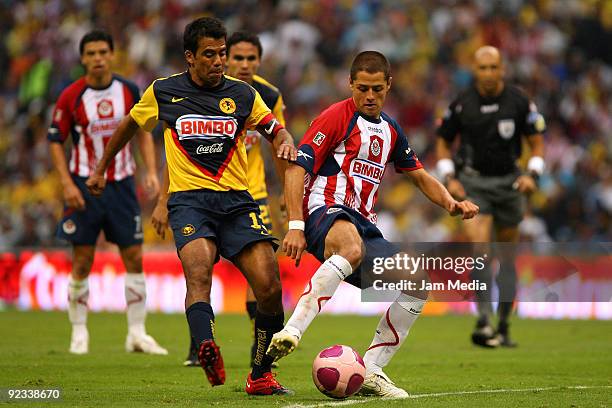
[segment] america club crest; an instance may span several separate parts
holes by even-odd
[[[515,130],[515,123],[513,119],[504,119],[498,121],[498,132],[501,137],[506,140],[507,140],[513,137]]]
[[[100,119],[108,118],[112,118],[114,115],[114,110],[113,105],[111,100],[105,99],[98,102],[97,107],[97,111]]]

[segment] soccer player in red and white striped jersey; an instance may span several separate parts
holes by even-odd
[[[88,278],[94,258],[95,247],[100,230],[104,230],[106,240],[117,244],[126,269],[125,292],[127,307],[128,333],[125,346],[128,351],[139,351],[155,354],[168,354],[145,330],[146,304],[145,280],[142,271],[142,247],[143,237],[139,206],[136,196],[133,177],[135,165],[130,146],[125,146],[112,162],[105,175],[111,187],[102,197],[94,197],[89,194],[84,182],[93,172],[106,146],[118,124],[140,98],[136,85],[112,73],[113,41],[109,34],[96,30],[85,35],[80,42],[81,62],[85,68],[86,74],[66,88],[57,101],[48,135],[51,157],[62,182],[65,205],[64,213],[57,230],[58,237],[71,241],[73,248],[73,266],[68,288],[69,306],[69,316],[72,326],[70,352],[77,354],[88,353],[89,337],[87,328]],[[142,132],[140,136],[140,148],[146,167],[145,188],[151,196],[157,196],[159,189],[159,183],[156,172],[153,141],[150,133]],[[72,142],[70,162],[66,160],[63,143],[70,138]]]
[[[373,51],[365,51],[356,56],[352,64],[349,83],[353,96],[331,106],[312,122],[299,147],[296,164],[290,163],[285,176],[285,193],[289,220],[289,230],[283,242],[283,250],[298,262],[307,243],[309,252],[322,262],[307,286],[285,328],[274,335],[267,352],[277,359],[293,351],[307,328],[326,302],[331,298],[342,280],[361,288],[362,261],[375,257],[390,257],[399,251],[385,239],[376,227],[376,215],[373,209],[377,198],[377,194],[387,163],[392,163],[396,171],[406,173],[430,200],[445,209],[452,215],[462,215],[464,219],[473,217],[478,211],[478,207],[468,201],[456,202],[442,184],[425,171],[399,125],[381,110],[391,83],[389,64],[383,54]],[[406,337],[410,328],[420,313],[427,298],[427,290],[405,290],[391,305],[379,323],[371,345],[364,355],[366,377],[362,388],[362,392],[383,397],[406,398],[408,392],[396,386],[383,371]]]

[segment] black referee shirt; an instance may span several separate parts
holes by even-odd
[[[521,154],[521,136],[528,136],[544,132],[546,127],[544,119],[535,106],[521,90],[514,86],[505,85],[501,94],[496,97],[490,98],[481,96],[474,86],[460,94],[450,105],[445,113],[441,124],[437,130],[437,135],[451,143],[457,135],[461,135],[459,152],[456,160],[458,168],[471,167],[483,175],[494,176],[504,175],[516,171],[516,162]]]

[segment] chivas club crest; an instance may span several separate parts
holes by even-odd
[[[381,147],[378,139],[376,138],[374,138],[371,143],[371,145],[370,147],[372,155],[377,156],[379,156],[381,152]]]
[[[114,112],[113,105],[111,100],[104,99],[97,103],[97,109],[98,115],[100,119],[111,118],[114,116]]]

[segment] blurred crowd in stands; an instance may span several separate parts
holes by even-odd
[[[540,191],[530,198],[527,214],[520,228],[525,241],[612,241],[612,4],[612,0],[468,1],[455,0],[415,1],[368,0],[274,1],[239,0],[235,1],[159,0],[132,2],[117,0],[4,0],[0,2],[0,248],[62,245],[53,236],[62,208],[62,190],[49,158],[46,137],[52,106],[62,89],[82,74],[77,45],[83,34],[95,27],[106,29],[115,37],[115,71],[136,82],[143,90],[154,78],[185,70],[181,35],[187,22],[202,15],[214,15],[224,20],[230,33],[243,28],[260,34],[264,50],[260,74],[279,87],[284,96],[289,129],[298,140],[312,119],[326,106],[348,96],[348,70],[352,57],[361,50],[374,49],[383,52],[391,60],[393,81],[385,111],[398,118],[427,169],[435,169],[434,145],[436,123],[455,94],[471,84],[470,63],[474,50],[485,43],[499,47],[505,56],[507,79],[526,90],[546,118],[546,175],[540,179]],[[379,226],[391,240],[438,241],[463,240],[458,223],[430,204],[402,177],[389,170],[379,199]],[[150,227],[145,232],[145,243],[160,243]],[[281,188],[271,173],[273,204]],[[161,165],[164,151],[160,133],[155,134]],[[145,220],[153,207],[141,193]]]

